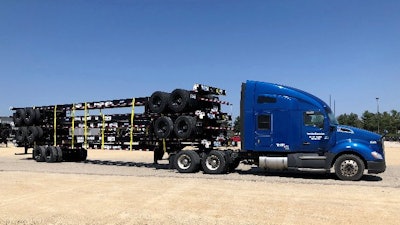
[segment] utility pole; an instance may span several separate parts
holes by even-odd
[[[378,129],[378,133],[380,133],[380,122],[379,107],[379,97],[376,97],[377,105],[377,121]]]

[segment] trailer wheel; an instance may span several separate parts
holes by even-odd
[[[175,155],[174,166],[180,173],[191,173],[199,171],[200,165],[200,158],[198,154],[194,151],[189,150],[185,150],[179,152]]]
[[[27,137],[28,131],[27,127],[19,127],[19,128],[16,133],[15,136],[15,140],[16,138],[17,143],[21,143],[25,142],[25,141]]]
[[[85,149],[79,149],[78,154],[78,161],[86,161],[87,157],[87,150]]]
[[[196,119],[190,116],[181,116],[177,118],[174,124],[174,131],[176,136],[181,139],[186,139],[192,136],[196,128]]]
[[[36,113],[34,109],[32,108],[26,108],[25,111],[24,119],[24,123],[28,126],[33,125],[36,119]]]
[[[58,152],[56,148],[57,147],[52,146],[48,146],[45,151],[45,161],[48,163],[53,163],[58,161]]]
[[[45,159],[46,149],[42,146],[36,146],[33,150],[33,159],[37,162],[43,162],[47,161]]]
[[[63,160],[63,153],[61,148],[60,147],[56,147],[57,153],[57,160],[58,162],[62,162]]]
[[[13,119],[15,126],[19,126],[23,125],[25,114],[25,109],[17,109],[13,116]]]
[[[155,135],[159,138],[165,138],[169,137],[173,130],[173,122],[171,118],[170,117],[162,116],[157,119],[154,124],[154,129]]]
[[[180,89],[175,89],[171,94],[170,99],[168,105],[170,109],[174,112],[181,112],[190,108],[191,107],[190,102],[190,92],[186,90]]]
[[[221,174],[226,172],[227,170],[227,163],[225,158],[225,154],[221,151],[213,150],[212,151],[204,156],[202,160],[202,167],[205,173],[212,174]]]
[[[149,110],[154,113],[162,113],[166,108],[166,107],[168,104],[170,96],[170,94],[165,92],[157,91],[151,95],[151,96],[148,103]]]
[[[363,175],[365,167],[364,163],[358,156],[349,154],[345,154],[337,158],[334,165],[335,173],[336,175],[339,179],[344,180],[353,181],[360,180]]]
[[[41,127],[37,127],[36,125],[36,129],[38,133],[38,137],[39,139],[42,138],[44,133],[42,128]]]

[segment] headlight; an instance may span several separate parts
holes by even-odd
[[[376,159],[381,160],[383,159],[383,156],[377,152],[373,151],[372,153],[371,151],[371,155]]]

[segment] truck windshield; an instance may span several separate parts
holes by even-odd
[[[339,124],[334,114],[330,108],[329,107],[325,107],[326,112],[330,121],[330,125],[339,125]]]

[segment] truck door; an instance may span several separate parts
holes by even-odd
[[[256,129],[255,132],[255,150],[258,151],[264,151],[270,148],[272,140],[271,133],[272,135],[272,114],[270,113],[266,113],[262,112],[264,113],[256,113],[255,118]]]
[[[300,143],[300,150],[312,152],[324,151],[329,140],[328,134],[324,129],[325,119],[324,115],[320,112],[316,111],[304,111],[303,114],[303,120],[302,143]]]

